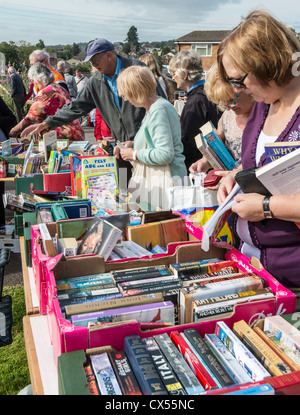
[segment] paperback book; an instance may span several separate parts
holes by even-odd
[[[97,382],[98,387],[100,391],[101,395],[122,395],[120,387],[112,367],[107,353],[103,353],[98,355],[91,355],[90,358],[92,366]]]

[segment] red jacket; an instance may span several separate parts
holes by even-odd
[[[95,116],[95,122],[94,133],[96,140],[101,140],[106,138],[104,137],[111,137],[111,133],[104,121],[98,110],[99,109],[96,109]]]

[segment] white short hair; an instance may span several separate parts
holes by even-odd
[[[50,63],[50,57],[49,53],[48,53],[44,50],[35,50],[30,54],[29,59],[30,61],[34,61],[34,63],[41,62],[42,62],[46,59],[49,65]]]
[[[169,71],[176,73],[179,77],[183,79],[185,75],[185,70],[187,73],[187,77],[189,81],[196,82],[202,79],[203,74],[202,59],[200,55],[196,51],[190,50],[182,50],[175,55],[171,60],[169,64]]]
[[[9,74],[15,73],[16,71],[14,67],[12,66],[10,66],[10,68],[9,66],[7,70]]]
[[[41,82],[45,87],[51,83],[54,82],[54,75],[52,71],[45,65],[40,62],[37,63],[31,66],[28,72],[28,77],[32,80],[36,82]]]

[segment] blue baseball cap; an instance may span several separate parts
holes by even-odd
[[[102,38],[98,38],[91,42],[88,46],[87,51],[87,55],[84,61],[85,62],[89,61],[94,55],[104,52],[114,50],[114,47],[112,43],[107,40]]]

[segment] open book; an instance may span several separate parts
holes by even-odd
[[[217,209],[214,213],[204,225],[203,228],[202,244],[201,246],[203,250],[207,252],[209,249],[211,240],[214,240],[221,230],[232,213],[231,209],[233,205],[237,203],[234,198],[237,194],[242,192],[238,183],[236,183],[232,190],[221,205]]]

